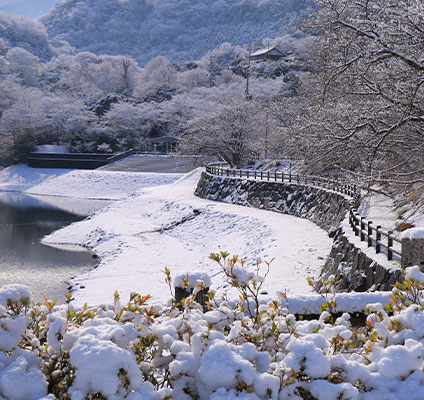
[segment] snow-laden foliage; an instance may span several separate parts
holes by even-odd
[[[224,42],[245,45],[269,37],[276,37],[287,31],[287,24],[297,19],[300,14],[312,4],[310,0],[250,0],[246,1],[236,0],[211,1],[207,0],[190,1],[186,0],[167,0],[163,1],[149,0],[101,0],[86,2],[68,0],[60,2],[47,16],[40,19],[46,26],[50,36],[66,40],[80,51],[87,51],[99,54],[127,54],[132,56],[139,62],[144,64],[154,57],[162,55],[179,62],[200,58],[209,50],[217,47]]]
[[[9,15],[1,11],[0,12],[0,54],[3,55],[8,49],[16,47],[24,49],[35,56],[43,60],[46,60],[51,58],[54,52],[53,46],[49,40],[45,26],[38,22],[33,21],[27,18]]]
[[[79,399],[231,399],[235,398],[250,399],[421,399],[424,388],[424,312],[422,308],[424,274],[415,269],[407,272],[407,279],[402,285],[397,284],[391,296],[392,305],[385,309],[378,302],[365,307],[366,323],[358,327],[352,326],[349,314],[332,315],[334,301],[328,297],[318,319],[303,320],[290,313],[290,309],[281,307],[281,298],[265,304],[256,302],[255,295],[260,289],[263,278],[257,273],[268,264],[258,260],[256,273],[247,271],[242,261],[225,253],[210,255],[224,269],[231,285],[239,291],[240,299],[215,299],[212,292],[204,309],[194,301],[195,293],[178,304],[148,306],[149,296],[131,294],[128,304],[123,304],[116,292],[113,306],[73,308],[69,293],[66,306],[58,306],[46,296],[44,304],[29,304],[28,289],[19,285],[5,286],[0,291],[0,397],[7,400],[64,398]]]
[[[270,43],[278,46],[286,53],[298,54],[300,60],[296,66],[284,59],[274,63],[256,63],[251,65],[249,94],[255,102],[250,102],[248,118],[236,112],[236,120],[232,123],[229,111],[233,104],[242,107],[246,94],[246,73],[248,66],[248,48],[220,42],[217,48],[204,47],[204,57],[181,66],[173,63],[166,56],[157,56],[147,62],[144,68],[140,67],[134,58],[127,55],[100,55],[85,51],[76,53],[64,40],[50,40],[43,25],[24,18],[19,18],[0,13],[0,31],[4,29],[0,42],[0,137],[4,145],[0,150],[0,159],[5,164],[22,160],[38,144],[60,143],[75,152],[118,151],[132,148],[142,150],[148,148],[148,139],[160,136],[171,136],[183,138],[180,149],[190,153],[202,152],[215,157],[220,154],[227,160],[233,159],[239,163],[258,153],[258,139],[264,132],[253,128],[254,124],[260,125],[266,118],[271,126],[275,120],[265,108],[276,99],[293,94],[299,82],[299,77],[306,69],[308,37],[294,32],[274,39]],[[223,136],[218,145],[207,143],[207,138],[194,129],[198,120],[209,131],[217,116],[221,121]],[[237,144],[231,136],[231,128],[243,137]],[[232,140],[231,151],[235,155],[224,151],[227,142]],[[129,3],[120,2],[119,7],[126,7]],[[122,54],[124,49],[120,46],[118,54]],[[206,142],[199,145],[199,139]]]
[[[423,2],[419,0],[378,0],[374,1],[326,0],[316,0],[320,10],[311,16],[307,24],[309,28],[319,33],[316,38],[315,49],[319,73],[312,76],[306,85],[297,107],[307,111],[302,115],[296,114],[296,107],[292,115],[291,122],[301,119],[299,124],[289,127],[287,137],[294,129],[305,133],[300,136],[302,141],[309,137],[309,143],[314,143],[307,151],[311,169],[325,171],[345,170],[360,176],[361,180],[384,185],[387,192],[404,195],[406,200],[424,205],[423,144],[423,95],[422,84],[424,76],[423,53],[424,34],[421,26],[424,21],[424,11]]]

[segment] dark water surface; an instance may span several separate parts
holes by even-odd
[[[37,197],[11,192],[0,192],[0,287],[6,284],[17,283],[29,286],[33,292],[35,300],[42,300],[42,295],[48,293],[50,299],[57,299],[61,304],[64,299],[63,295],[67,292],[68,283],[69,279],[90,269],[96,264],[89,253],[81,248],[75,247],[70,251],[42,245],[40,239],[56,230],[73,222],[79,221],[110,203],[105,201],[57,198],[44,196]]]

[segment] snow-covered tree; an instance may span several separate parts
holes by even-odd
[[[2,150],[5,154],[5,158],[13,157],[15,161],[20,160],[25,154],[25,153],[33,148],[35,144],[35,135],[42,124],[42,114],[40,108],[42,93],[36,89],[29,88],[20,90],[19,96],[13,104],[3,112],[0,129],[1,140],[2,144]]]
[[[159,91],[169,91],[175,89],[175,82],[176,66],[172,64],[166,57],[158,56],[149,61],[144,69],[142,70],[138,84],[135,90],[135,95],[138,97],[144,97],[150,95],[155,95]]]
[[[367,177],[374,182],[389,183],[398,190],[413,188],[424,193],[424,176],[422,166],[424,162],[424,93],[423,89],[424,67],[422,55],[424,51],[424,32],[421,27],[424,22],[424,4],[419,0],[360,0],[353,2],[349,0],[317,0],[320,9],[311,19],[308,25],[318,33],[316,44],[319,69],[319,74],[313,76],[305,88],[304,105],[309,103],[307,116],[301,125],[315,143],[313,150],[308,157],[315,169],[320,168],[324,170],[348,169]]]
[[[232,96],[227,93],[216,102],[209,107],[198,110],[198,115],[188,121],[186,131],[181,144],[181,150],[188,152],[199,153],[217,157],[227,162],[232,166],[240,166],[247,161],[258,156],[261,146],[261,130],[259,129],[261,122],[257,117],[258,108],[255,102],[247,100],[242,90],[236,95]]]
[[[14,47],[8,51],[5,58],[9,61],[9,65],[12,71],[16,73],[19,78],[21,79],[23,84],[27,86],[32,86],[36,85],[37,79],[37,65],[40,61],[38,57],[35,56],[26,50],[22,48],[18,47]]]
[[[56,37],[67,41],[79,51],[87,51],[97,54],[108,54],[115,55],[128,54],[134,57],[140,64],[145,65],[152,59],[160,55],[168,57],[172,62],[182,62],[201,58],[210,50],[218,48],[222,43],[230,42],[234,45],[246,45],[258,38],[275,37],[290,30],[289,24],[297,20],[311,4],[313,0],[223,0],[212,2],[208,0],[163,0],[159,1],[145,0],[92,0],[88,1],[69,0],[59,2],[48,15],[41,18],[52,38]]]

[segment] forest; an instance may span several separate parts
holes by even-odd
[[[399,194],[421,205],[424,189],[423,166],[423,33],[420,27],[424,17],[424,6],[417,0],[381,1],[317,0],[312,12],[289,32],[270,38],[257,39],[246,45],[223,43],[199,57],[180,62],[159,54],[142,65],[130,54],[110,55],[77,50],[64,39],[65,34],[52,37],[43,23],[0,13],[0,111],[1,159],[3,164],[20,161],[37,144],[59,143],[76,152],[119,151],[130,148],[141,149],[146,139],[161,136],[172,136],[180,139],[179,152],[205,154],[238,166],[266,157],[302,160],[305,169],[314,174],[338,175],[365,184],[378,184],[378,189],[388,194]],[[249,52],[276,45],[285,56],[277,62],[249,62]],[[64,4],[76,6],[70,0]]]

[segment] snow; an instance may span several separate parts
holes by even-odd
[[[401,236],[401,239],[407,239],[411,240],[418,239],[424,239],[424,228],[411,228],[404,231]]]
[[[137,389],[140,385],[142,381],[142,377],[136,362],[134,355],[127,350],[121,348],[112,342],[99,339],[93,335],[84,335],[77,340],[70,352],[70,360],[73,366],[76,368],[75,379],[70,390],[72,399],[84,399],[87,392],[100,393],[107,398],[118,395],[122,398],[125,392],[119,391],[120,384],[119,377],[119,371],[122,369],[126,371],[130,384],[130,389]]]
[[[248,385],[252,385],[255,373],[253,366],[250,362],[233,351],[232,345],[223,341],[217,341],[213,345],[206,349],[202,355],[200,362],[200,366],[198,370],[198,376],[200,380],[210,392],[222,387],[229,388],[234,386],[238,379],[243,380]]]
[[[116,308],[104,306],[80,324],[63,319],[69,312],[79,310],[60,305],[51,311],[36,307],[37,312],[43,311],[48,323],[44,324],[48,338],[60,334],[55,342],[56,353],[49,348],[43,357],[66,357],[75,372],[75,379],[69,383],[68,394],[74,400],[82,400],[94,394],[101,394],[109,399],[120,400],[160,399],[169,396],[176,399],[188,399],[187,390],[197,393],[199,399],[290,399],[294,390],[300,386],[318,399],[421,399],[424,392],[424,374],[422,370],[424,362],[424,313],[419,305],[413,304],[388,315],[379,302],[368,306],[368,325],[360,330],[350,327],[349,314],[344,314],[333,323],[326,322],[329,313],[324,312],[318,320],[297,320],[293,314],[279,313],[264,310],[261,326],[256,329],[246,314],[234,312],[225,304],[205,313],[198,309],[171,312],[166,308],[151,320],[143,318],[143,308],[139,308],[118,321]],[[0,350],[0,398],[10,400],[47,398],[45,373],[38,350],[31,353],[15,346],[7,354]],[[152,334],[157,338],[151,358],[135,357],[139,337],[149,338]],[[155,388],[148,380],[156,370],[156,379],[162,377],[166,367],[173,387]],[[278,328],[276,336],[259,339],[259,333],[266,334],[271,327],[271,318]],[[31,336],[31,320],[27,319],[28,336]],[[67,371],[51,371],[52,376],[59,376]],[[376,339],[372,342],[366,338],[376,332]],[[365,342],[364,347],[356,347],[356,340]],[[336,345],[352,346],[338,351]],[[22,338],[22,332],[17,332],[15,342]],[[210,314],[220,314],[221,318],[210,318]],[[359,336],[348,344],[354,332]],[[399,329],[390,329],[397,320]],[[42,348],[39,343],[31,346]],[[355,294],[364,297],[370,294]]]
[[[416,212],[413,204],[403,204],[398,201],[402,199],[394,199],[382,194],[370,193],[365,196],[361,199],[361,203],[358,209],[359,214],[368,220],[372,221],[375,226],[380,225],[384,230],[388,231],[392,230],[399,234],[399,238],[408,237],[416,232],[417,237],[413,238],[420,238],[424,237],[423,229],[424,223],[423,213]],[[405,223],[409,223],[418,228],[408,228],[402,233],[396,231],[396,227]]]
[[[10,303],[15,303],[17,306],[28,305],[32,302],[32,294],[29,288],[25,286],[16,284],[9,284],[11,285],[6,285],[0,288],[0,306],[6,307]]]
[[[327,347],[326,342],[322,336],[310,335],[312,336],[307,336],[300,340],[291,340],[286,349],[288,350],[288,354],[285,360],[285,367],[295,370],[293,371],[298,373],[300,369],[304,370],[307,374],[314,378],[322,378],[328,375],[331,369],[329,361],[325,356],[320,347]],[[318,340],[321,343],[317,343]]]
[[[211,280],[209,276],[205,273],[201,272],[191,272],[175,276],[173,278],[174,287],[187,287],[192,289],[195,288],[196,284],[197,283],[205,287],[211,287]],[[188,286],[185,286],[186,281],[188,281]]]
[[[257,257],[270,261],[274,258],[263,290],[271,295],[280,290],[287,290],[287,294],[312,293],[305,277],[313,277],[319,273],[325,258],[329,253],[332,241],[323,230],[306,220],[276,213],[196,198],[193,193],[202,170],[196,170],[173,184],[146,188],[98,212],[87,220],[71,225],[44,238],[43,242],[50,245],[75,244],[89,248],[100,257],[100,267],[74,279],[76,304],[100,304],[108,302],[116,289],[123,297],[134,291],[151,295],[157,302],[165,302],[170,298],[164,282],[163,267],[169,268],[173,277],[197,271],[209,275],[212,281],[211,288],[221,294],[228,289],[225,285],[225,273],[208,257],[211,252],[225,250],[244,258],[253,272]]]
[[[319,314],[324,297],[311,293],[305,278],[318,272],[332,244],[326,233],[308,221],[280,214],[196,198],[193,193],[201,171],[197,170],[174,183],[136,190],[85,220],[66,227],[44,239],[50,245],[70,243],[89,247],[101,257],[99,268],[74,279],[76,301],[69,306],[59,306],[51,310],[41,307],[46,316],[40,338],[30,334],[32,314],[10,315],[11,303],[23,308],[31,298],[30,289],[19,285],[8,285],[0,289],[0,398],[8,400],[47,399],[47,383],[41,357],[57,358],[69,354],[69,362],[75,370],[75,378],[67,391],[73,400],[81,400],[92,394],[100,394],[108,398],[133,400],[166,398],[188,399],[187,390],[197,393],[200,399],[277,399],[296,398],[296,387],[302,387],[318,399],[422,399],[424,391],[424,343],[424,313],[419,305],[411,304],[389,316],[383,308],[393,293],[339,293],[334,296],[337,311],[345,312],[334,324],[328,323],[329,311],[314,320],[297,320],[294,314]],[[168,266],[175,284],[188,276],[191,285],[200,281],[217,291],[217,298],[231,291],[225,276],[226,262],[223,268],[208,258],[210,251],[226,250],[246,258],[247,267],[231,271],[242,281],[266,274],[266,260],[272,261],[264,283],[260,309],[263,325],[256,328],[245,312],[234,312],[225,301],[206,313],[198,309],[179,311],[164,307],[170,296],[161,271]],[[149,302],[159,314],[153,319],[145,318],[143,308],[126,307],[116,298],[114,306],[101,305],[95,314],[79,324],[68,320],[70,314],[77,312],[83,304],[110,304],[115,288],[124,299],[135,291],[154,296]],[[69,183],[85,179],[75,171],[56,175],[33,170],[36,186],[46,194],[56,194],[71,187]],[[367,308],[367,332],[377,334],[375,341],[366,340],[365,331],[351,329],[349,312],[363,312]],[[135,357],[140,338],[149,339],[153,335],[157,338],[151,360]],[[164,368],[168,369],[173,387],[156,388],[145,379],[156,370],[156,378],[162,377]],[[355,335],[359,334],[352,343],[363,338],[367,352],[362,348],[339,352],[335,348]],[[109,175],[98,175],[100,195],[114,196],[117,188],[107,189]],[[406,277],[422,282],[424,274],[415,266],[406,270]],[[276,315],[266,303],[280,295],[282,309]],[[23,350],[18,347],[21,340],[28,340],[34,351]],[[77,195],[91,197],[92,191],[83,184]],[[270,334],[274,319],[278,329],[275,334]],[[269,336],[256,342],[258,333]],[[52,371],[57,377],[64,371]],[[32,186],[30,178],[23,185]],[[20,170],[29,177],[31,171]]]
[[[145,187],[170,183],[178,179],[181,175],[177,174],[142,173],[132,172],[112,172],[101,170],[75,170],[31,168],[24,165],[16,165],[0,171],[0,190],[17,191],[21,191],[28,194],[43,195],[78,198],[93,199],[110,199],[114,200],[124,198],[139,189]]]
[[[263,260],[271,261],[269,274],[264,283],[262,298],[269,299],[286,290],[290,309],[295,313],[319,313],[319,308],[323,301],[322,297],[313,294],[305,279],[317,275],[333,243],[325,232],[306,220],[272,212],[206,200],[195,197],[193,193],[201,170],[196,170],[173,184],[146,188],[137,192],[135,186],[131,187],[133,193],[125,199],[117,201],[85,220],[71,225],[44,238],[43,242],[52,246],[71,245],[84,245],[100,256],[100,267],[72,280],[77,305],[109,303],[116,289],[125,298],[132,292],[150,294],[157,303],[167,303],[170,295],[165,283],[164,267],[169,267],[175,284],[188,274],[191,287],[200,278],[212,289],[218,291],[218,295],[230,290],[225,281],[224,273],[217,264],[209,259],[210,252],[225,250],[245,258],[250,269],[239,272],[251,276],[255,275],[256,262],[261,263],[262,275],[265,267]],[[131,180],[135,174],[143,188],[143,178],[150,184],[161,183],[165,176],[153,181],[153,174],[142,174],[93,171],[72,171],[33,169],[21,165],[0,171],[0,180],[8,177],[14,182],[25,181],[27,186],[35,185],[46,195],[56,195],[72,189],[72,185],[78,185],[77,197],[91,197],[93,182],[85,183],[83,178],[96,176],[100,197],[112,197],[115,189],[111,189],[110,180],[119,181],[112,177],[128,175]],[[359,312],[367,303],[386,302],[390,294],[384,293],[350,293],[337,295],[338,309],[342,311]],[[122,179],[122,195],[131,191],[126,187],[128,180]],[[397,265],[387,262],[384,255],[380,255],[382,263],[393,269]]]
[[[395,253],[393,260],[388,260],[387,255],[384,251],[386,250],[381,246],[381,252],[377,254],[375,247],[368,247],[367,241],[361,241],[359,236],[355,236],[354,232],[349,222],[349,216],[347,215],[341,225],[343,231],[349,242],[359,249],[370,258],[386,269],[391,270],[400,269],[400,260]],[[401,251],[401,247],[398,242],[394,241],[394,247],[397,251]]]
[[[25,331],[26,327],[26,318],[22,316],[18,316],[14,317],[4,317],[0,319],[0,351],[11,351],[19,344],[21,336]]]
[[[394,230],[396,225],[398,221],[398,217],[393,210],[396,208],[392,199],[382,194],[377,194],[373,193],[365,196],[361,198],[361,202],[358,210],[359,214],[367,219],[367,220],[372,221],[375,226],[380,225],[385,230]]]
[[[353,292],[349,293],[338,293],[335,295],[336,307],[336,311],[352,313],[359,312],[365,308],[367,304],[371,303],[388,304],[391,292],[368,292],[362,293]],[[289,308],[291,313],[298,314],[320,314],[320,307],[325,300],[321,295],[313,294],[299,294],[294,296],[288,296],[287,300],[282,301],[283,306]]]
[[[0,388],[1,392],[7,399],[14,400],[38,400],[47,394],[47,383],[43,375],[37,366],[30,365],[26,357],[20,356],[14,362],[2,371],[0,370]]]
[[[421,283],[424,283],[424,274],[421,270],[419,266],[413,266],[415,267],[411,267],[407,268],[406,272],[405,279],[409,279],[407,280],[413,279]]]

